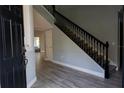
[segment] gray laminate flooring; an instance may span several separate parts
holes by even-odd
[[[58,64],[53,63],[49,61],[44,61],[42,60],[41,62],[37,64],[37,79],[36,83],[31,87],[34,88],[116,88],[121,87],[121,72],[115,72],[112,74],[110,79],[106,79],[100,78],[96,76],[92,75],[82,72],[74,70],[73,69],[58,65]]]

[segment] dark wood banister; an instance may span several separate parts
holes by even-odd
[[[102,53],[101,48],[103,48],[103,60],[103,62],[105,57],[105,65],[103,68],[105,69],[105,78],[108,79],[109,77],[109,65],[108,54],[108,50],[109,44],[107,40],[106,43],[105,43],[101,41],[97,38],[85,30],[83,29],[79,26],[64,16],[55,9],[55,6],[52,6],[52,12],[50,7],[50,10],[47,11],[50,11],[53,15],[54,17],[56,14],[60,16],[61,18],[65,20],[69,23],[76,27],[77,28],[81,30],[79,31],[82,31],[86,37],[84,37],[86,40],[86,42],[88,37],[92,40],[88,42],[93,42],[93,47],[95,48],[96,47],[97,48],[97,52],[100,51],[100,53]],[[98,59],[98,52],[95,58],[96,61],[98,61],[97,57]],[[88,52],[87,51],[87,49],[85,50],[85,47],[84,50],[85,52],[86,50],[87,53],[89,53],[91,52],[89,50]],[[99,51],[98,49],[100,45],[100,49]],[[104,63],[101,62],[100,64],[104,64]],[[91,58],[94,58],[95,54],[94,56]],[[100,57],[100,61],[102,61],[101,59]],[[57,19],[56,21],[58,21]]]
[[[54,13],[56,13],[61,16],[68,21],[80,29],[93,38],[97,41],[105,46],[106,46],[106,43],[104,43],[97,38],[86,31],[76,24],[64,16],[60,13],[58,11],[54,10]]]

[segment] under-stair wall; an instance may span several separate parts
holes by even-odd
[[[104,77],[104,70],[88,55],[80,48],[66,35],[61,31],[58,27],[54,26],[53,35],[53,60],[57,63],[65,66],[70,67],[74,69],[75,69],[86,72],[87,73],[89,73],[97,76],[105,78]]]

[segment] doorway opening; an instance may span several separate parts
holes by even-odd
[[[45,56],[45,37],[44,32],[40,31],[34,30],[34,45],[35,49],[36,63],[36,71],[37,73],[35,74],[38,74],[38,72],[40,69],[42,63],[43,63]]]
[[[52,27],[50,23],[44,18],[46,17],[43,17],[37,10],[36,11],[34,7],[33,10],[33,20],[34,24],[33,22],[34,26],[34,45],[35,49],[36,63],[36,71],[37,79],[40,79],[40,74],[42,73],[44,66],[42,65],[44,65],[46,61],[44,60],[48,59],[52,59],[53,54],[53,50],[52,45],[53,44],[52,41]]]
[[[34,44],[35,52],[40,52],[40,37],[34,37]]]

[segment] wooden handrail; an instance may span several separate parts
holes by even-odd
[[[60,13],[58,11],[54,10],[54,13],[56,13],[71,23],[83,31],[87,34],[89,35],[96,40],[102,44],[106,46],[106,43],[104,43],[94,36],[82,28],[78,25],[73,22],[66,17],[64,16]]]

